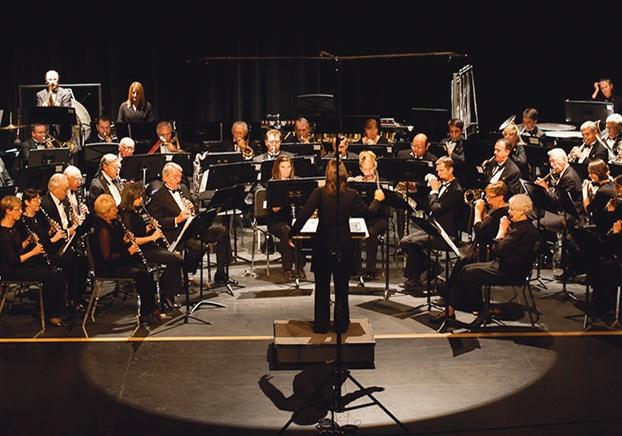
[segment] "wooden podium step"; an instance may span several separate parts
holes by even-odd
[[[331,364],[336,362],[336,333],[332,332],[324,334],[313,333],[311,321],[293,320],[274,320],[274,342],[271,346],[272,350],[270,362],[274,369],[288,369],[303,368],[307,365],[320,364]],[[342,335],[342,344],[341,348],[342,364],[343,368],[354,368],[358,369],[365,368],[374,369],[374,359],[375,339],[368,319],[351,319],[349,330]]]

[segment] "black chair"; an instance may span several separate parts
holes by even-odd
[[[43,286],[41,282],[37,281],[24,281],[4,280],[0,279],[0,316],[4,308],[6,302],[10,295],[13,302],[16,298],[24,294],[35,287],[38,292],[39,310],[41,329],[34,336],[35,339],[45,332],[45,313],[43,299]]]
[[[260,234],[264,235],[264,239],[266,246],[266,273],[268,277],[270,274],[270,244],[274,244],[273,237],[267,229],[266,220],[269,214],[266,204],[265,206],[267,190],[263,188],[260,188],[255,191],[254,198],[254,215],[252,223],[253,235],[253,239],[251,251],[251,271],[254,267],[255,263],[255,254],[257,249],[260,244]]]
[[[107,282],[128,283],[133,290],[136,300],[136,326],[133,331],[132,335],[140,328],[140,308],[141,304],[140,297],[135,287],[135,282],[133,279],[125,277],[117,277],[99,276],[96,271],[90,246],[90,240],[87,240],[87,254],[89,266],[89,272],[92,288],[92,292],[84,316],[82,323],[82,327],[85,337],[89,337],[86,326],[89,317],[94,324],[97,304],[101,296],[103,283]]]

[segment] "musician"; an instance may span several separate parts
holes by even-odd
[[[436,162],[436,170],[438,178],[433,176],[427,179],[431,189],[428,199],[429,210],[432,217],[437,220],[450,237],[456,238],[458,234],[459,223],[464,207],[463,190],[454,175],[454,161],[447,157],[441,157]],[[399,244],[400,248],[408,255],[404,275],[408,279],[403,286],[409,291],[414,291],[421,286],[421,274],[429,269],[437,269],[437,265],[429,266],[429,259],[425,250],[428,248],[446,250],[446,242],[439,236],[430,236],[422,229],[415,229],[412,233],[402,238]]]
[[[96,216],[94,220],[94,232],[92,240],[92,246],[93,258],[98,277],[114,277],[131,278],[135,280],[136,290],[140,296],[140,312],[141,322],[157,322],[168,318],[157,310],[155,306],[156,286],[152,273],[148,272],[139,257],[139,246],[135,243],[131,243],[118,221],[118,210],[114,199],[108,194],[102,194],[94,201],[94,209]]]
[[[143,85],[139,82],[136,81],[131,83],[129,87],[127,100],[121,103],[118,111],[117,122],[155,122],[155,117],[151,103],[146,99]]]
[[[365,220],[369,235],[365,240],[366,258],[366,264],[362,277],[364,281],[374,281],[377,277],[376,266],[379,241],[379,235],[384,234],[388,225],[387,210],[381,205],[373,213],[368,215]],[[376,154],[368,150],[364,150],[359,155],[359,165],[362,175],[353,180],[374,183],[378,182],[377,159]],[[357,257],[355,268],[356,272],[361,270],[362,258]]]
[[[518,167],[520,170],[522,177],[526,179],[528,178],[529,170],[527,163],[527,157],[524,145],[526,145],[519,133],[518,125],[510,124],[502,132],[504,139],[510,143],[512,150],[510,157]]]
[[[31,137],[21,142],[21,151],[22,167],[27,167],[31,149],[32,150],[39,150],[49,148],[53,148],[52,142],[48,140],[48,130],[45,124],[36,123],[36,124],[31,125]]]
[[[103,115],[97,119],[95,126],[96,128],[91,134],[85,143],[87,144],[94,143],[110,143],[115,142],[119,139],[112,134],[111,126],[112,124],[111,119],[107,116]]]
[[[609,174],[609,166],[603,161],[598,159],[588,163],[588,174],[589,180],[583,180],[582,189],[583,206],[586,212],[591,216],[591,222],[596,225],[598,236],[604,240],[607,233],[610,230],[612,223],[609,219],[606,209],[608,202],[612,199],[616,197],[616,191]]]
[[[91,209],[94,202],[98,196],[104,193],[111,195],[114,199],[117,205],[121,203],[121,192],[122,188],[118,177],[120,172],[121,164],[116,155],[109,153],[101,157],[100,164],[100,170],[97,176],[92,180],[89,192],[89,201],[91,204]]]
[[[465,159],[464,148],[464,141],[463,137],[464,121],[453,117],[448,123],[448,137],[441,140],[440,145],[445,151],[446,155],[452,159],[457,164],[464,163]]]
[[[481,286],[518,282],[524,278],[532,264],[532,255],[534,246],[540,235],[529,219],[533,206],[530,198],[524,194],[516,194],[509,199],[508,216],[501,217],[492,252],[495,259],[487,262],[477,262],[464,266],[450,295],[452,301],[448,303],[445,318],[455,320],[455,305],[460,293],[468,295],[481,295]],[[471,328],[477,328],[490,316],[490,310],[482,300],[482,308],[479,312],[478,316],[471,324]]]
[[[338,147],[340,159],[358,159],[358,154],[348,151],[349,142],[349,138],[339,136],[340,140]],[[333,150],[322,157],[325,159],[334,159],[336,156],[335,150],[337,149],[336,144],[337,138],[333,138],[332,145]]]
[[[605,144],[608,149],[609,157],[609,162],[622,162],[622,115],[615,113],[608,116],[606,120],[606,132],[603,138]]]
[[[592,121],[586,121],[581,125],[580,130],[584,140],[582,145],[578,147],[574,147],[571,151],[571,160],[580,163],[588,163],[593,160],[600,159],[604,161],[608,161],[608,150],[601,142],[598,137],[598,129],[596,123]]]
[[[418,133],[413,139],[411,145],[411,149],[401,150],[398,152],[396,158],[401,159],[405,159],[422,160],[434,162],[438,159],[436,156],[428,151],[429,147],[428,136],[422,133]]]
[[[293,278],[298,277],[305,280],[306,276],[304,271],[305,261],[305,257],[300,250],[296,250],[289,245],[289,234],[293,218],[291,208],[287,207],[272,207],[267,218],[267,223],[268,231],[278,238],[277,248],[281,256],[283,275],[286,281],[290,281]],[[292,179],[296,178],[292,157],[281,154],[274,162],[272,170],[272,180],[277,180]],[[296,262],[297,269],[295,273],[292,269],[294,265],[294,255],[297,255]]]
[[[54,326],[65,326],[61,316],[64,310],[64,283],[59,272],[52,269],[44,259],[45,248],[41,243],[34,241],[32,237],[21,239],[15,225],[20,219],[22,215],[22,207],[21,200],[14,196],[5,196],[0,202],[0,274],[4,280],[40,281],[43,286],[43,295],[44,309],[48,324]]]
[[[75,232],[78,226],[77,223],[72,223],[71,218],[70,205],[67,197],[69,188],[68,178],[64,174],[56,173],[51,176],[48,182],[48,193],[41,199],[41,208],[48,221],[49,227],[56,227],[55,231],[62,230],[66,233],[66,237],[71,237]],[[54,246],[55,252],[61,249],[63,244],[59,242]]]
[[[129,137],[125,137],[120,140],[118,147],[118,155],[117,157],[120,163],[122,159],[129,156],[133,156],[135,149],[135,141]]]
[[[245,145],[248,141],[249,129],[247,122],[240,120],[236,120],[232,125],[231,129],[231,133],[232,139],[223,141],[222,146],[222,151],[227,152],[242,152],[238,143],[243,142]]]
[[[373,201],[369,207],[365,205],[356,191],[347,188],[347,170],[342,162],[338,168],[336,160],[330,160],[326,168],[325,185],[313,191],[298,216],[290,232],[290,238],[299,233],[303,226],[317,208],[319,217],[318,230],[314,239],[312,268],[315,275],[315,307],[313,330],[318,333],[326,333],[330,326],[330,281],[332,275],[335,289],[334,328],[335,332],[345,332],[349,325],[349,311],[348,302],[349,280],[353,267],[352,254],[353,250],[349,227],[349,217],[364,215],[377,209],[384,196],[381,190],[376,190]],[[337,195],[339,195],[339,210],[337,210]]]
[[[606,313],[616,308],[616,296],[618,285],[620,287],[622,258],[622,219],[618,216],[606,234],[602,246],[600,254],[596,259],[592,259],[596,264],[590,278],[590,283],[593,290],[591,300],[597,310],[601,313]]]
[[[132,182],[125,185],[122,194],[119,216],[128,230],[134,234],[136,243],[142,250],[145,258],[150,263],[166,265],[159,281],[162,299],[161,304],[163,310],[169,310],[180,307],[174,303],[175,295],[182,291],[182,277],[181,270],[183,263],[183,258],[179,253],[168,251],[161,228],[155,228],[153,223],[145,224],[144,218],[139,211],[143,206],[143,198],[146,190],[142,184]]]
[[[378,124],[376,119],[370,118],[365,121],[364,126],[364,134],[359,142],[365,145],[376,145],[380,142],[381,138],[379,133]]]
[[[510,142],[504,139],[500,139],[496,141],[494,148],[494,157],[483,164],[488,184],[500,181],[504,181],[508,189],[508,195],[513,195],[522,191],[520,183],[521,172],[518,167],[510,157],[512,150],[512,146]]]
[[[551,180],[547,180],[540,178],[534,182],[545,189],[547,199],[556,211],[563,211],[559,190],[567,192],[570,196],[579,214],[580,210],[582,181],[577,172],[569,165],[567,156],[564,150],[560,148],[555,148],[548,151],[549,161],[549,165],[552,171]],[[540,223],[546,230],[553,231],[558,233],[562,232],[567,225],[571,225],[575,223],[575,218],[563,212],[559,215],[546,211]]]
[[[312,140],[312,136],[310,124],[308,120],[303,117],[299,117],[301,118],[296,119],[294,123],[294,135],[293,142],[300,143],[310,143]]]
[[[154,193],[148,205],[149,213],[159,222],[166,237],[170,241],[174,241],[180,233],[186,220],[193,214],[193,205],[189,202],[190,194],[188,188],[181,184],[183,169],[177,164],[169,161],[162,170],[162,180],[164,184],[159,190]],[[192,238],[186,242],[187,254],[184,260],[184,269],[190,274],[194,274],[198,267],[200,261],[207,250],[209,243],[216,242],[217,268],[214,278],[215,284],[225,284],[229,280],[225,273],[225,268],[229,260],[229,250],[228,234],[224,226],[217,224],[213,224],[196,238]]]
[[[15,182],[11,176],[2,158],[0,158],[0,187],[5,187],[14,186]]]
[[[527,107],[522,114],[522,123],[517,126],[521,137],[527,144],[544,146],[544,142],[545,132],[537,126],[538,118],[538,112],[535,108]]]
[[[168,121],[162,121],[157,124],[156,129],[158,140],[147,153],[149,154],[158,153],[178,153],[182,152],[181,145],[175,131],[173,129],[173,125]]]
[[[69,89],[66,89],[59,86],[59,73],[53,70],[48,70],[45,75],[45,81],[47,88],[36,93],[36,106],[46,106],[53,107],[51,106],[71,107],[71,93]]]
[[[622,113],[622,97],[615,95],[614,86],[613,81],[609,78],[602,78],[593,84],[594,88],[594,92],[591,96],[592,100],[612,102],[614,103],[614,113]]]
[[[276,159],[282,154],[292,157],[293,155],[288,152],[281,152],[281,132],[276,129],[269,129],[265,135],[265,143],[267,148],[267,152],[256,156],[253,159],[253,161],[258,162],[262,162],[266,160],[271,160]]]
[[[462,250],[464,257],[457,260],[447,282],[445,296],[446,307],[444,312],[432,318],[432,322],[441,322],[448,318],[453,318],[455,309],[465,305],[464,297],[469,297],[462,294],[457,286],[458,277],[465,266],[472,263],[491,260],[489,256],[489,249],[493,244],[496,235],[498,231],[501,218],[508,214],[508,204],[506,200],[507,188],[504,182],[495,182],[485,187],[485,200],[479,199],[473,204],[474,216],[473,230],[475,236],[473,242]],[[467,307],[472,303],[466,302]]]

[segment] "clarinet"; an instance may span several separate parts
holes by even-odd
[[[148,220],[149,224],[153,226],[155,230],[161,230],[161,226],[157,220],[151,215],[150,215],[145,206],[144,203],[141,203],[141,206],[143,213]],[[161,238],[165,246],[164,248],[168,249],[170,247],[170,243],[164,233],[162,231],[162,238]]]
[[[64,230],[60,224],[52,218],[49,215],[45,210],[44,208],[40,208],[40,210],[43,214],[47,220],[54,232],[50,234],[52,235],[55,233],[60,231],[64,231]],[[69,233],[65,231],[65,236],[64,239],[67,240],[69,239]]]
[[[35,244],[39,244],[40,243],[40,239],[38,234],[30,227],[25,219],[23,221],[26,230],[29,235],[33,240]],[[49,268],[53,271],[57,271],[59,269],[53,265],[49,256],[45,250],[44,248],[41,253],[45,261]]]
[[[129,231],[125,224],[124,224],[122,219],[117,219],[118,222],[122,229],[124,233],[124,242],[133,244],[137,241],[133,233]],[[138,249],[137,252],[139,254],[141,261],[145,267],[148,273],[154,272],[154,268],[151,267],[146,259],[142,250],[138,244],[136,244]]]

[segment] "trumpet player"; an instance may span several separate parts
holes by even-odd
[[[112,129],[112,124],[111,119],[107,116],[103,115],[97,119],[95,126],[95,130],[91,132],[91,134],[85,143],[110,143],[119,141],[115,134],[113,134]]]
[[[604,161],[608,161],[608,150],[599,139],[598,135],[599,135],[596,123],[592,121],[586,121],[581,126],[580,130],[583,137],[583,142],[580,146],[574,147],[570,152],[569,159],[571,162],[584,163],[588,163],[599,158]]]
[[[64,296],[65,290],[63,281],[60,273],[52,268],[43,260],[44,246],[32,236],[22,239],[15,226],[22,216],[22,203],[20,199],[14,196],[5,196],[0,202],[0,273],[4,280],[37,280],[43,284],[43,294],[44,310],[47,323],[54,326],[63,326]]]
[[[148,205],[149,213],[159,222],[168,241],[174,241],[179,235],[184,225],[185,221],[191,217],[193,213],[188,206],[190,195],[188,188],[181,184],[183,169],[177,164],[169,161],[162,170],[162,187],[154,193]],[[199,237],[190,239],[186,243],[187,254],[184,260],[184,269],[190,274],[195,274],[201,259],[207,250],[209,243],[216,242],[217,268],[214,277],[215,284],[225,284],[228,280],[225,270],[228,262],[230,252],[228,234],[224,226],[213,223],[209,228],[203,230]]]
[[[170,310],[179,307],[175,302],[175,295],[182,291],[182,278],[181,269],[184,261],[179,253],[168,251],[167,247],[162,246],[165,241],[165,237],[157,220],[151,220],[147,225],[138,210],[143,207],[143,200],[146,188],[140,183],[131,182],[125,185],[122,194],[122,201],[120,207],[119,217],[124,223],[126,227],[135,237],[135,242],[141,249],[146,260],[150,263],[166,265],[159,281],[161,296],[161,310]]]
[[[299,117],[301,118],[296,119],[294,123],[294,135],[293,142],[300,143],[310,143],[312,139],[311,127],[308,120],[303,117]]]
[[[606,120],[606,132],[603,139],[608,149],[609,155],[609,161],[616,162],[622,162],[622,115],[615,113],[608,116]]]

